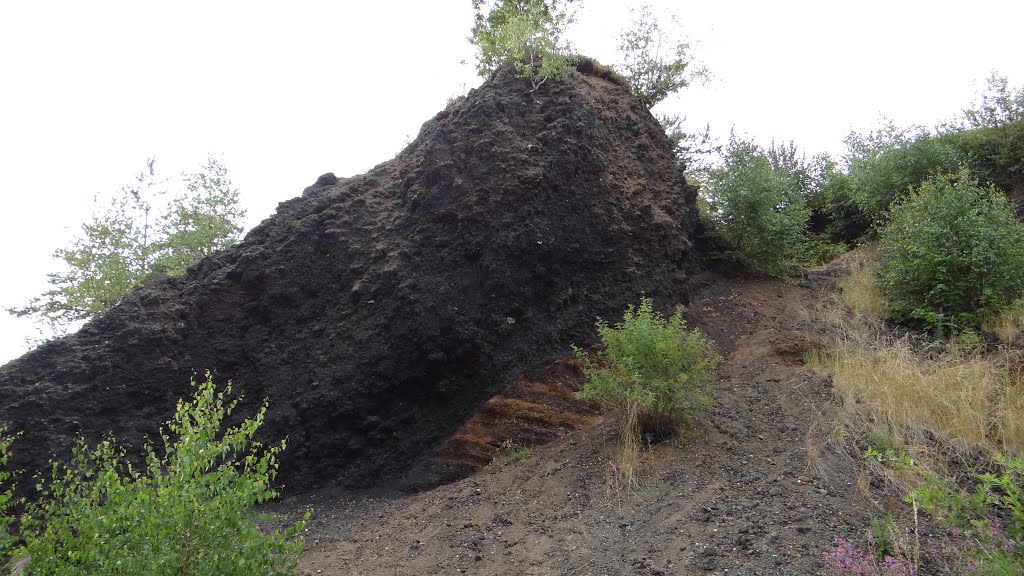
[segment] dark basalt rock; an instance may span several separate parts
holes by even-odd
[[[290,437],[279,479],[295,490],[331,483],[363,487],[395,480],[425,458],[503,383],[595,339],[594,317],[614,318],[645,293],[663,305],[686,301],[696,224],[695,189],[686,184],[660,124],[625,89],[607,80],[575,72],[565,82],[547,82],[538,89],[504,71],[424,124],[417,139],[395,158],[360,176],[339,180],[329,173],[249,233],[241,244],[197,263],[183,277],[167,279],[137,290],[105,316],[0,368],[1,420],[25,435],[15,443],[13,465],[30,473],[44,469],[53,452],[63,456],[80,433],[92,442],[109,431],[133,451],[172,414],[176,399],[189,395],[188,378],[209,368],[246,397],[237,413],[250,414],[265,397],[270,403],[263,438]]]

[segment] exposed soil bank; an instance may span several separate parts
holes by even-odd
[[[858,461],[839,450],[832,450],[821,428],[836,415],[830,380],[805,371],[800,362],[804,350],[815,343],[812,313],[818,291],[829,279],[812,275],[810,282],[799,283],[710,277],[685,312],[690,323],[713,337],[723,361],[715,373],[715,408],[681,436],[650,451],[640,487],[624,492],[614,486],[612,467],[617,433],[612,421],[573,433],[533,452],[525,460],[506,466],[491,466],[466,479],[417,494],[321,492],[290,499],[278,508],[295,513],[309,503],[315,507],[301,566],[306,575],[589,575],[690,575],[807,576],[825,573],[822,560],[837,535],[859,541],[873,514],[880,513],[856,485]]]

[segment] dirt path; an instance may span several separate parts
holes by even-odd
[[[615,424],[608,420],[534,450],[528,458],[512,465],[487,467],[469,478],[419,494],[392,496],[317,494],[291,500],[289,508],[311,503],[316,508],[301,565],[303,574],[432,575],[704,574],[797,575],[822,573],[821,559],[836,535],[856,536],[870,520],[873,509],[855,487],[855,461],[825,449],[816,424],[834,408],[829,380],[808,373],[799,362],[810,343],[807,311],[828,279],[813,276],[808,280],[794,283],[709,277],[687,310],[688,321],[714,339],[723,361],[715,374],[715,408],[687,433],[650,451],[641,488],[627,493],[614,489],[610,465],[615,443]]]

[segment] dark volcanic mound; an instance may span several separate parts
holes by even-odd
[[[418,138],[395,159],[347,181],[327,174],[252,231],[240,245],[202,260],[183,276],[137,290],[105,316],[0,368],[0,391],[6,399],[0,418],[25,436],[15,444],[14,466],[31,471],[41,470],[53,451],[63,455],[77,434],[93,441],[108,431],[133,450],[172,413],[176,399],[189,395],[189,375],[211,369],[246,396],[239,412],[249,414],[263,397],[270,401],[264,437],[290,437],[281,477],[293,489],[328,483],[365,486],[395,478],[426,457],[502,384],[568,352],[570,342],[591,343],[595,316],[614,317],[645,293],[663,304],[685,301],[696,223],[695,190],[686,184],[659,122],[623,88],[602,78],[575,73],[564,82],[548,82],[531,94],[528,83],[503,71],[423,125]]]

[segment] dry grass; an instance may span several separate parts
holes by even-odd
[[[892,329],[880,320],[884,301],[876,285],[874,272],[878,258],[878,250],[861,248],[845,256],[842,263],[848,270],[848,275],[840,280],[842,306],[834,306],[823,320],[830,327],[832,344],[828,350],[813,351],[804,358],[810,368],[829,372],[833,378],[836,395],[842,400],[849,430],[859,430],[867,437],[878,423],[894,424],[908,438],[921,437],[917,432],[926,430],[955,445],[978,446],[990,452],[1024,454],[1024,377],[1016,368],[1024,352],[1005,345],[994,351],[982,354],[983,343],[979,337],[977,347],[964,339],[941,343],[911,333],[896,337]],[[1018,335],[1012,330],[1024,330],[1024,310],[1022,306],[992,326],[1000,330],[999,339],[1011,341]],[[925,451],[924,447],[911,440],[907,452]]]
[[[858,492],[865,496],[870,496],[871,492],[870,475],[866,469],[861,468],[857,470],[856,485]]]
[[[639,401],[631,400],[626,402],[622,418],[621,428],[620,450],[618,461],[615,466],[618,489],[628,492],[639,487],[639,473],[642,457],[642,442],[639,425],[640,410]]]
[[[884,348],[871,350],[850,346],[840,347],[825,354],[824,366],[833,376],[836,392],[847,408],[863,414],[876,421],[890,422],[909,429],[925,429],[953,441],[961,441],[1001,453],[1024,454],[1024,379],[1008,375],[1005,365],[1000,359],[989,356],[942,356],[932,359],[923,358],[914,351],[905,339],[892,341]]]
[[[833,375],[837,393],[846,405],[859,405],[881,419],[908,427],[923,428],[972,443],[985,444],[989,441],[989,425],[992,413],[991,399],[996,398],[1001,387],[1000,378],[989,362],[980,358],[959,358],[929,361],[919,359],[905,341],[895,341],[882,350],[865,350],[852,347],[841,347],[829,354],[828,369]]]
[[[815,427],[810,427],[805,435],[805,451],[809,466],[814,466],[820,459],[822,455],[822,444],[817,440],[818,436],[817,431]]]
[[[1004,311],[997,317],[985,322],[982,326],[982,330],[993,334],[1003,343],[1009,343],[1014,342],[1021,333],[1024,332],[1024,303],[1018,303],[1018,304]]]
[[[1004,444],[1005,451],[1014,451],[1019,455],[1024,445],[1024,377],[1019,374],[1005,376],[1004,382],[999,395],[995,412],[995,420],[998,433]]]
[[[881,318],[885,308],[885,301],[877,285],[876,274],[880,254],[877,248],[868,246],[856,249],[844,256],[844,263],[849,269],[849,274],[839,282],[843,301],[854,311],[874,318]]]

